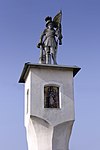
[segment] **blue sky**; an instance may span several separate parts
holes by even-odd
[[[67,65],[76,65],[82,68],[75,78],[74,88],[75,106],[75,112],[76,120],[74,124],[73,130],[70,142],[70,150],[90,150],[98,150],[100,146],[100,80],[100,16],[100,0],[68,0],[64,1],[60,0],[42,0],[44,1],[36,0],[0,0],[0,73],[0,115],[0,149],[5,150],[27,150],[27,145],[24,124],[24,85],[18,83],[19,78],[25,62],[38,63],[39,54],[39,50],[36,46],[38,42],[41,33],[45,27],[45,23],[44,18],[49,15],[53,17],[61,8],[63,13],[62,23],[63,29],[63,45],[59,46],[57,60],[58,64]]]

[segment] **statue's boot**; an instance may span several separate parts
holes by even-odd
[[[46,64],[51,64],[51,58],[49,53],[47,53],[46,56]]]
[[[56,64],[57,64],[56,60],[56,56],[54,54],[50,54],[52,55],[53,63]]]

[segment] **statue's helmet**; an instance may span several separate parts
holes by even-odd
[[[48,25],[49,24],[53,24],[52,19],[53,18],[48,16],[45,18],[46,24],[46,28]]]

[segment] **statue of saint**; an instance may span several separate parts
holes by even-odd
[[[62,40],[61,25],[62,12],[61,11],[54,17],[53,21],[52,18],[48,16],[45,18],[46,24],[46,29],[44,29],[43,33],[41,35],[40,40],[37,46],[39,49],[40,47],[40,63],[49,64],[51,64],[51,57],[53,61],[53,64],[57,64],[56,59],[57,51],[58,43],[59,41],[59,45],[62,45]]]

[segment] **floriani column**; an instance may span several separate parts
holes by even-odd
[[[80,69],[80,68],[76,66],[58,65],[57,62],[56,58],[58,45],[62,44],[61,21],[62,14],[61,10],[53,19],[49,16],[45,18],[46,24],[46,28],[43,32],[41,36],[39,41],[38,46],[40,49],[40,53],[39,64],[25,63],[24,67],[21,74],[19,81],[19,83],[24,83],[25,85],[25,116],[24,114],[25,119],[26,135],[27,136],[28,150],[69,150],[69,142],[75,117],[74,108],[74,83],[73,85],[75,75],[77,74]]]

